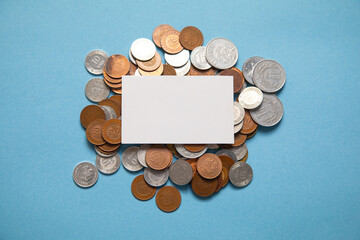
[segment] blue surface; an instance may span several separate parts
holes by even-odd
[[[186,239],[360,239],[360,194],[359,133],[360,103],[359,99],[360,1],[250,1],[141,1],[137,3],[130,1],[51,1],[2,1],[0,3],[0,75],[1,122],[0,149],[0,239],[169,239],[176,235]],[[229,185],[211,198],[204,200],[196,198],[189,187],[181,189],[182,206],[172,214],[163,213],[156,207],[155,199],[145,202],[138,201],[131,195],[130,186],[135,175],[122,168],[113,176],[100,175],[96,186],[86,190],[80,189],[72,181],[72,170],[81,161],[95,161],[95,153],[86,140],[84,131],[79,122],[79,114],[83,107],[90,103],[84,95],[84,86],[92,76],[84,69],[84,58],[89,50],[99,48],[110,54],[127,54],[132,41],[140,37],[150,37],[154,28],[163,23],[171,24],[178,30],[191,24],[202,30],[206,42],[215,37],[229,38],[237,45],[239,52],[238,68],[249,57],[256,55],[278,60],[287,72],[287,83],[279,95],[286,110],[281,123],[274,129],[260,129],[255,137],[248,141],[249,161],[254,171],[254,181],[245,189],[236,189]]]

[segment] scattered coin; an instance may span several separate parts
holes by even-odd
[[[243,162],[247,162],[246,161],[248,157],[248,151],[245,156],[241,159],[239,161]]]
[[[145,168],[144,173],[144,177],[146,182],[150,185],[154,187],[158,187],[164,185],[167,181],[169,177],[169,169],[167,168],[163,170],[156,170],[149,168]]]
[[[190,59],[184,66],[180,67],[174,67],[177,76],[184,76],[189,72],[191,65]]]
[[[145,201],[151,199],[156,193],[157,188],[155,187],[153,187],[147,184],[144,178],[144,176],[143,174],[134,178],[134,179],[131,185],[131,190],[134,197],[140,200]]]
[[[88,72],[89,72],[95,75],[101,75],[102,73],[103,67],[108,56],[104,51],[100,50],[94,50],[90,52],[89,52],[86,57],[85,60],[85,66]]]
[[[189,50],[192,50],[199,46],[201,46],[203,43],[203,35],[201,31],[197,28],[193,26],[189,26],[184,28],[183,28],[180,33],[179,38],[181,45],[185,48]]]
[[[104,173],[105,174],[112,174],[116,172],[119,169],[121,162],[120,156],[117,153],[111,157],[103,157],[99,155],[97,155],[96,160],[96,166],[100,172]]]
[[[154,71],[160,67],[161,63],[161,58],[158,52],[156,52],[154,57],[147,61],[144,61],[136,60],[136,62],[140,69],[144,71],[148,71],[149,72]]]
[[[243,122],[243,126],[241,130],[240,131],[241,134],[249,134],[254,131],[257,127],[257,125],[253,120],[248,110],[246,110]]]
[[[111,99],[105,99],[101,101],[98,104],[98,106],[108,106],[112,108],[116,113],[117,117],[120,117],[121,115],[121,105],[117,103],[117,102]]]
[[[169,53],[170,54],[175,54],[183,50],[183,46],[180,43],[179,38],[180,32],[176,30],[168,30],[170,31],[166,31],[162,36],[161,41],[161,46],[165,52]]]
[[[239,124],[235,125],[234,126],[234,134],[238,132],[242,129],[243,125],[243,124],[242,120]]]
[[[222,76],[233,76],[233,81],[234,93],[236,93],[240,91],[243,85],[244,81],[243,75],[239,73],[240,72],[233,69],[227,69],[220,72],[221,77]]]
[[[230,148],[229,150],[233,152],[236,156],[236,161],[238,161],[244,158],[248,151],[246,144],[246,143],[245,141],[242,145],[235,147]]]
[[[222,169],[222,163],[220,159],[217,155],[210,153],[206,153],[198,159],[197,164],[197,172],[203,177],[207,179],[213,179],[217,177],[221,173]]]
[[[167,64],[166,64],[164,65],[163,66],[163,71],[162,75],[176,75],[176,71],[175,70],[171,65]]]
[[[129,57],[129,58],[132,64],[135,66],[137,65],[136,60],[132,54],[131,51],[131,49],[129,49],[129,55],[128,53]]]
[[[178,160],[171,164],[171,165],[169,169],[169,173],[171,181],[178,185],[184,185],[188,184],[191,180],[193,175],[193,170],[190,164],[187,162],[183,160]]]
[[[87,98],[91,101],[95,102],[99,102],[102,100],[107,98],[110,92],[110,90],[108,86],[107,86],[102,78],[94,78],[89,81],[88,82],[85,87],[85,94]]]
[[[256,133],[258,128],[257,126],[256,129],[254,131],[249,134],[247,134],[247,139],[248,139],[252,138]]]
[[[219,155],[219,157],[222,163],[223,167],[225,167],[229,173],[231,167],[235,162],[231,157],[224,155]]]
[[[141,165],[145,167],[149,167],[148,166],[146,163],[145,157],[147,150],[152,146],[148,144],[144,144],[146,145],[141,145],[137,153],[138,160]]]
[[[164,67],[163,69],[163,64],[160,64],[159,68],[155,69],[157,70],[151,71],[145,71],[140,68],[138,69],[139,73],[143,76],[158,76],[162,75],[163,71]]]
[[[81,187],[86,188],[93,186],[97,181],[98,179],[98,172],[95,166],[92,164],[88,162],[82,162],[76,166],[73,172],[73,179],[76,184]]]
[[[190,60],[191,58],[191,61],[194,66],[195,67],[200,70],[207,70],[211,68],[211,65],[207,62],[206,57],[206,47],[202,46],[199,46],[192,50]]]
[[[101,145],[105,144],[105,141],[102,135],[102,129],[105,122],[105,120],[101,119],[96,119],[90,123],[86,129],[86,136],[89,142],[95,145]]]
[[[140,39],[136,39],[132,44],[130,49],[133,56],[138,60],[143,61],[147,61],[154,57],[154,56],[156,53],[156,47],[154,43],[150,40],[145,38],[138,38]]]
[[[218,69],[227,69],[233,67],[236,63],[238,59],[238,51],[236,47],[231,41],[224,38],[215,38],[210,41],[209,42],[206,47],[206,58],[209,64]]]
[[[252,79],[253,77],[253,70],[256,64],[260,61],[264,59],[265,58],[254,56],[256,57],[252,57],[246,60],[242,68],[242,70],[245,80],[251,84],[254,85],[254,83]]]
[[[106,61],[105,66],[105,70],[108,75],[114,78],[120,78],[128,73],[130,66],[130,64],[128,60],[125,56],[118,54],[117,54],[109,57]]]
[[[196,167],[197,169],[196,165],[197,163],[197,159],[185,159],[184,157],[184,160],[190,164],[192,168],[193,172],[193,178],[197,172]],[[180,160],[179,158],[178,160]]]
[[[234,121],[234,125],[236,125],[243,121],[243,119],[245,115],[245,111],[243,107],[241,106],[239,102],[234,101],[233,108]]]
[[[149,167],[155,170],[162,170],[166,168],[172,161],[173,160],[173,156],[170,150],[162,145],[154,145],[156,146],[151,146],[147,151],[145,155],[146,163]]]
[[[253,81],[256,86],[263,91],[269,93],[273,93],[278,91],[284,86],[286,77],[285,72],[282,66],[277,62],[273,60],[271,60],[266,59],[258,62],[255,66],[253,72]]]
[[[84,128],[88,128],[86,127],[93,121],[98,119],[102,119],[105,120],[105,114],[103,110],[98,106],[94,105],[87,105],[82,111],[80,115],[80,121]]]
[[[121,120],[117,119],[110,119],[104,123],[102,130],[102,135],[106,142],[110,143],[111,144],[119,144],[121,141]]]
[[[266,94],[266,92],[263,96],[263,100],[260,106],[257,108],[250,111],[251,118],[259,125],[261,126],[270,127],[275,125],[281,121],[283,114],[283,106],[280,100],[276,95],[272,94]]]
[[[216,152],[217,157],[218,156],[221,156],[222,155],[230,157],[234,162],[237,161],[237,158],[234,152],[229,149],[222,149]]]
[[[170,65],[174,67],[179,67],[183,66],[189,61],[189,57],[190,55],[188,50],[184,49],[178,53],[174,54],[170,54],[166,53],[164,55],[166,62]]]
[[[240,94],[238,98],[238,101],[243,108],[248,109],[253,109],[257,107],[262,103],[263,99],[263,94],[261,90],[256,87],[247,87],[247,88],[243,90]]]
[[[249,184],[251,181],[253,177],[253,173],[252,169],[248,163],[242,162],[239,161],[239,162],[234,163],[230,170],[229,174],[230,182],[235,186],[239,187],[243,187]]]
[[[183,145],[186,150],[193,152],[199,152],[203,150],[207,145],[205,144],[185,144]]]
[[[152,37],[155,44],[157,46],[161,48],[161,39],[163,35],[165,32],[170,30],[174,30],[175,29],[171,26],[167,24],[163,24],[158,26],[154,29]]]
[[[241,133],[241,131],[237,133],[234,136],[234,144],[231,144],[232,147],[240,146],[241,145],[245,142],[247,135]]]
[[[194,153],[195,152],[191,152],[185,149],[185,147],[181,144],[175,144],[175,147],[179,154],[183,156],[183,157],[190,158],[197,158],[201,156],[207,151],[207,147],[205,147],[202,151]]]
[[[132,146],[127,148],[123,151],[122,158],[123,159],[122,163],[125,168],[130,171],[138,171],[142,169],[143,167],[139,162],[137,157],[137,153],[140,147]]]
[[[216,191],[217,185],[217,180],[215,179],[206,179],[202,177],[198,174],[196,174],[193,178],[191,182],[191,186],[194,193],[201,197],[207,197],[211,195]]]
[[[158,207],[158,208],[165,212],[172,212],[178,209],[181,203],[181,195],[179,191],[174,187],[170,186],[166,186],[161,188],[160,188],[157,194],[156,195],[156,203]]]

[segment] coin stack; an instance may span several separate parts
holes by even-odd
[[[285,84],[285,72],[282,66],[275,61],[255,56],[246,60],[242,67],[242,71],[235,67],[238,60],[238,51],[236,47],[230,40],[223,38],[215,38],[209,41],[206,46],[202,46],[203,42],[203,34],[198,28],[191,26],[185,27],[179,32],[170,25],[162,24],[153,31],[152,40],[144,38],[136,39],[131,45],[129,52],[129,61],[124,55],[116,54],[109,57],[103,50],[93,50],[86,56],[85,67],[91,74],[104,76],[100,78],[93,78],[86,84],[85,94],[89,100],[99,104],[86,106],[80,114],[80,122],[86,130],[86,135],[89,142],[93,144],[97,155],[95,163],[96,167],[89,162],[83,162],[76,166],[73,173],[73,178],[76,184],[82,187],[90,187],[96,183],[98,176],[98,170],[104,174],[112,174],[118,170],[122,160],[122,164],[127,171],[136,172],[144,169],[144,173],[134,178],[131,186],[131,190],[134,197],[140,200],[149,200],[156,194],[155,200],[158,207],[165,212],[175,211],[181,205],[181,194],[177,188],[170,186],[164,186],[169,179],[177,186],[190,185],[194,193],[201,197],[209,197],[224,187],[230,181],[235,187],[245,187],[252,181],[253,173],[251,166],[247,163],[248,155],[246,140],[251,138],[256,134],[258,126],[271,127],[279,123],[283,115],[283,106],[276,94]],[[237,100],[233,102],[234,118],[234,144],[178,144],[129,146],[123,152],[121,158],[118,153],[121,142],[121,80],[123,75],[175,75],[179,76],[190,75],[218,75],[233,76],[233,91]],[[156,49],[163,49],[166,64],[162,63],[161,55]],[[116,94],[108,98],[111,90]],[[173,156],[178,160],[173,162]]]

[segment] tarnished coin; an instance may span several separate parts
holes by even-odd
[[[227,69],[233,67],[236,63],[238,59],[238,51],[236,47],[230,40],[223,38],[215,38],[210,41],[209,42],[206,47],[206,58],[209,64],[218,69]]]
[[[241,134],[249,134],[253,132],[257,127],[258,126],[253,120],[248,110],[246,110],[243,122],[243,126],[241,130],[240,131]]]
[[[234,101],[233,106],[234,125],[236,125],[240,123],[240,122],[244,120],[243,119],[245,115],[245,110],[239,103],[239,102]]]
[[[259,62],[255,65],[253,72],[253,81],[256,86],[263,91],[269,93],[273,93],[278,91],[284,86],[286,78],[286,75],[284,70],[282,66],[277,62],[273,60],[269,60],[267,59]]]
[[[219,157],[222,163],[223,167],[225,167],[229,173],[231,167],[235,162],[231,157],[224,155],[219,155]]]
[[[185,149],[185,147],[181,144],[175,144],[175,147],[179,154],[183,156],[183,157],[190,158],[197,158],[201,156],[206,152],[208,148],[206,147],[202,150],[199,152],[191,152]]]
[[[156,170],[149,168],[145,168],[144,171],[144,176],[145,180],[150,186],[157,187],[164,185],[167,181],[169,177],[169,169],[167,168],[163,170]]]
[[[86,129],[86,136],[89,142],[95,145],[101,145],[105,144],[105,141],[102,135],[102,129],[105,122],[106,121],[102,119],[98,119],[91,122]]]
[[[253,173],[252,169],[250,165],[244,162],[240,162],[240,161],[232,165],[232,166],[229,173],[229,177],[231,182],[234,186],[241,187],[247,186],[251,181],[253,177]]]
[[[97,119],[101,119],[105,120],[106,118],[104,111],[98,106],[94,105],[87,105],[81,112],[80,117],[80,121],[83,127],[85,128],[93,121]]]
[[[152,146],[148,144],[144,144],[146,145],[141,145],[137,153],[138,160],[141,165],[145,167],[149,167],[148,166],[146,163],[145,157],[147,150]]]
[[[108,57],[108,56],[104,51],[100,50],[94,50],[90,52],[89,52],[86,57],[85,60],[85,66],[88,72],[89,71],[91,73],[95,75],[101,75],[102,73],[105,62]]]
[[[137,59],[141,61],[145,61],[149,60],[155,56],[156,52],[156,47],[154,43],[150,40],[145,38],[138,38],[140,39],[136,39],[132,44],[130,49],[133,56]]]
[[[93,186],[97,181],[98,179],[98,171],[96,167],[92,164],[88,162],[82,162],[76,166],[73,172],[73,179],[76,184],[81,187],[85,188]]]
[[[180,42],[183,47],[187,49],[192,50],[197,47],[202,45],[204,40],[202,32],[197,28],[193,26],[190,26],[183,28],[180,33],[179,38]]]
[[[132,146],[127,148],[123,151],[122,158],[122,163],[125,168],[130,171],[138,171],[142,169],[143,167],[139,162],[138,160],[137,153],[140,147]]]
[[[237,158],[234,152],[228,149],[222,149],[216,152],[216,154],[217,156],[221,156],[222,155],[230,157],[234,162],[237,161]]]
[[[180,67],[174,67],[177,76],[184,76],[189,72],[191,65],[190,59],[184,66]]]
[[[107,157],[107,158],[97,155],[96,160],[96,167],[97,167],[99,171],[105,174],[112,174],[116,172],[119,168],[121,163],[121,159],[119,155],[119,154],[116,153],[115,155],[111,157]]]
[[[283,106],[280,100],[276,95],[272,94],[266,94],[266,92],[263,96],[263,101],[261,105],[257,108],[250,111],[250,114],[252,118],[255,122],[261,126],[270,127],[275,125],[281,121],[283,114],[284,111]]]
[[[156,46],[160,47],[161,49],[161,39],[163,35],[166,31],[173,30],[175,29],[170,25],[166,24],[164,24],[157,26],[154,30],[152,36],[154,42]]]
[[[244,158],[248,151],[246,144],[247,143],[243,143],[242,145],[235,147],[230,148],[229,150],[233,152],[236,156],[236,160],[238,161]]]
[[[155,170],[161,170],[167,168],[171,163],[173,159],[173,156],[171,151],[167,148],[162,145],[154,145],[156,146],[151,146],[146,152],[145,156],[146,164],[151,168]]]
[[[175,54],[183,50],[183,46],[180,43],[179,38],[180,32],[174,29],[175,30],[170,30],[165,32],[162,36],[161,42],[161,46],[165,52],[172,54]]]
[[[207,179],[213,179],[217,177],[221,173],[222,169],[222,163],[220,159],[217,155],[210,153],[206,153],[198,159],[197,164],[197,172],[203,177]]]
[[[102,100],[107,98],[110,92],[110,90],[108,86],[107,86],[102,78],[94,78],[90,80],[89,80],[85,87],[85,94],[87,98],[91,101],[95,102],[99,102]]]
[[[211,65],[207,62],[206,57],[206,47],[204,46],[199,46],[192,50],[190,59],[191,59],[192,64],[198,69],[201,70],[206,70],[211,68]]]
[[[170,54],[166,53],[164,55],[166,62],[170,65],[174,67],[179,67],[183,66],[189,61],[189,57],[190,55],[189,50],[184,49],[178,53],[174,54]]]
[[[253,79],[253,71],[255,66],[259,61],[264,60],[264,58],[256,56],[247,59],[243,65],[242,70],[245,80],[251,84],[254,85]]]
[[[161,57],[158,52],[156,52],[154,57],[147,61],[144,61],[136,60],[137,64],[141,70],[147,71],[149,72],[154,71],[160,67],[161,63]]]
[[[176,71],[175,70],[171,65],[167,64],[166,64],[164,65],[163,66],[163,71],[162,75],[176,75]]]
[[[194,193],[201,197],[207,197],[213,194],[216,190],[218,183],[217,179],[206,179],[202,177],[198,174],[196,174],[193,178],[191,182],[191,186]]]
[[[111,144],[119,144],[121,141],[121,120],[117,119],[110,119],[104,123],[102,130],[102,135],[106,142],[110,143]]]
[[[151,186],[147,184],[144,178],[144,175],[140,175],[135,178],[134,179],[131,185],[131,190],[134,197],[138,199],[143,201],[151,199],[155,194],[157,189],[157,188]]]
[[[172,212],[178,209],[181,203],[181,195],[179,191],[174,187],[170,186],[167,186],[160,188],[157,194],[156,195],[156,203],[159,209],[165,212]]]
[[[261,90],[256,87],[247,87],[247,88],[243,90],[240,94],[238,98],[238,101],[243,108],[248,109],[253,109],[257,107],[262,103],[263,99],[263,94]]]
[[[128,60],[125,56],[118,54],[114,55],[113,55],[108,58],[105,63],[105,70],[107,74],[113,78],[120,78],[124,75],[125,75],[129,72],[130,64]]]
[[[240,91],[243,85],[244,81],[243,75],[242,74],[240,70],[235,70],[235,68],[230,68],[232,69],[227,69],[220,72],[220,75],[223,76],[233,76],[233,89],[234,93],[236,93]]]
[[[193,170],[190,164],[187,162],[183,160],[178,160],[171,164],[171,165],[169,169],[169,173],[171,181],[178,185],[185,185],[191,181],[193,174]]]
[[[243,125],[243,121],[242,120],[239,124],[235,125],[234,126],[234,134],[237,133],[242,129]]]

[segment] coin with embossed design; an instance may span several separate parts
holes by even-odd
[[[76,166],[73,172],[73,179],[76,184],[81,187],[85,188],[93,186],[97,181],[98,179],[98,171],[96,167],[92,164],[88,162],[82,162]]]
[[[217,155],[210,153],[206,153],[198,159],[197,164],[197,172],[203,177],[207,179],[213,179],[217,177],[221,173],[222,167],[222,163],[220,159]]]
[[[97,167],[99,171],[105,174],[112,174],[116,172],[119,168],[121,163],[121,159],[119,155],[119,154],[116,153],[116,154],[110,157],[103,157],[99,155],[97,155],[95,163],[96,163],[96,167]]]
[[[247,186],[251,181],[253,177],[253,171],[250,165],[245,162],[243,162],[239,161],[232,165],[229,174],[230,181],[234,186],[241,187]]]
[[[181,195],[179,191],[174,187],[170,186],[166,186],[159,189],[157,194],[156,195],[156,203],[159,209],[160,209],[165,212],[172,212],[178,209],[181,203]]]
[[[193,171],[191,165],[187,162],[183,160],[178,160],[171,164],[171,165],[169,169],[169,173],[171,181],[178,185],[185,185],[191,181],[193,175]]]
[[[191,186],[194,193],[201,197],[207,197],[211,195],[216,191],[218,184],[218,183],[217,179],[207,179],[200,176],[200,174],[196,174],[193,178],[191,182]]]
[[[140,148],[136,146],[132,146],[127,148],[123,151],[122,158],[122,163],[125,168],[130,171],[138,171],[142,169],[143,167],[139,162],[137,153],[139,149]]]
[[[192,63],[197,69],[202,70],[206,70],[211,68],[211,65],[207,62],[206,57],[206,47],[204,46],[199,46],[192,50],[190,58]]]
[[[131,185],[131,191],[134,197],[140,200],[145,201],[151,199],[156,193],[157,188],[155,187],[153,187],[148,184],[147,183],[144,178],[144,174],[140,175],[135,178],[134,179]]]
[[[256,86],[263,91],[269,93],[274,93],[278,91],[284,86],[286,78],[286,75],[284,70],[282,66],[277,62],[273,60],[270,60],[266,59],[257,63],[254,68],[253,73],[253,81]]]
[[[274,94],[264,94],[263,97],[263,101],[261,105],[257,108],[250,111],[250,114],[252,118],[255,122],[261,126],[270,127],[275,125],[280,122],[282,118],[284,110],[283,111],[283,106],[279,98]]]
[[[264,58],[256,56],[255,56],[246,60],[242,68],[242,72],[246,81],[253,85],[254,85],[253,79],[253,70],[256,64],[260,61],[264,59]]]
[[[102,78],[94,78],[90,80],[89,80],[85,87],[85,94],[87,98],[91,101],[95,102],[99,102],[104,99],[105,99],[109,96],[110,90],[108,86],[107,86]]]
[[[87,70],[88,71],[93,74],[96,75],[101,75],[102,73],[103,67],[105,63],[108,56],[104,51],[100,50],[94,50],[90,52],[89,52],[86,57],[85,60],[85,66]]]
[[[238,51],[236,47],[230,40],[223,38],[215,38],[210,41],[209,42],[206,47],[206,58],[209,64],[218,69],[227,69],[233,67],[236,63],[238,59]]]
[[[154,187],[158,187],[164,185],[167,181],[169,177],[169,169],[167,168],[163,170],[156,170],[149,168],[145,168],[144,173],[144,177],[146,182],[150,185]]]

